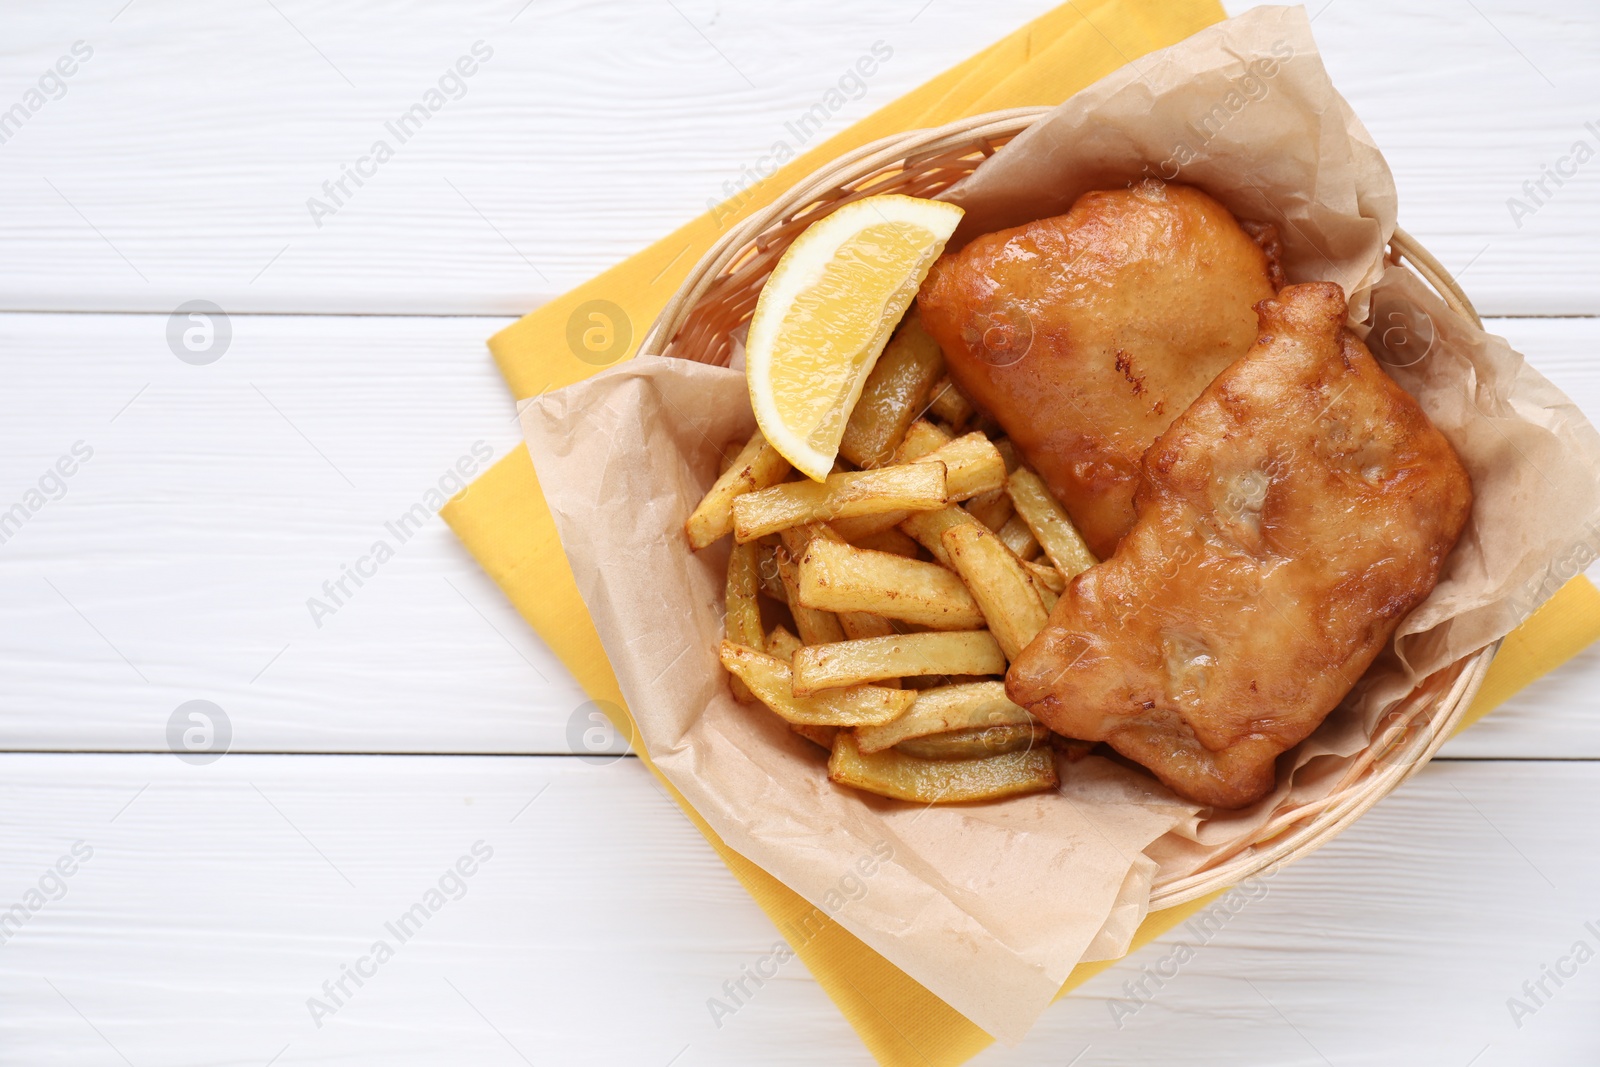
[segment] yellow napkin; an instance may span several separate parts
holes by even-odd
[[[1130,60],[1177,41],[1224,17],[1216,0],[1083,0],[1055,9],[793,161],[747,194],[736,209],[703,215],[581,287],[531,313],[490,340],[490,349],[519,400],[580,380],[601,368],[579,359],[567,341],[569,318],[587,300],[605,300],[622,311],[630,356],[655,316],[705,250],[731,225],[828,160],[882,136],[1008,107],[1055,104]],[[776,925],[881,1064],[955,1067],[991,1043],[989,1036],[763,870],[725,846],[664,778],[662,783]],[[526,449],[520,446],[448,503],[442,513],[453,530],[594,699],[625,706],[614,675],[576,588]],[[1579,577],[1507,640],[1468,716],[1474,721],[1519,689],[1600,637],[1600,593]],[[1149,916],[1132,942],[1136,949],[1166,932],[1209,903],[1209,899]],[[1111,964],[1080,965],[1062,988],[1064,993]]]

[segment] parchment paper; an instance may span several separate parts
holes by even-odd
[[[1061,792],[988,804],[925,807],[866,796],[828,783],[822,753],[764,710],[735,703],[717,661],[727,545],[690,554],[681,525],[715,477],[723,447],[754,430],[742,373],[649,355],[524,405],[522,428],[569,560],[651,758],[728,844],[773,874],[988,1032],[1009,1043],[1021,1039],[1078,961],[1120,956],[1145,913],[1152,879],[1193,872],[1219,847],[1250,837],[1281,807],[1326,795],[1382,716],[1424,676],[1502,636],[1595,555],[1600,527],[1600,438],[1573,405],[1504,343],[1465,322],[1404,271],[1385,268],[1381,254],[1395,224],[1395,187],[1375,145],[1328,80],[1300,8],[1257,9],[1146,58],[1085,90],[982,166],[948,196],[969,211],[959,238],[1064,211],[1078,194],[1152,175],[1202,186],[1242,217],[1280,225],[1290,281],[1337,280],[1351,293],[1353,323],[1376,311],[1373,349],[1452,441],[1472,475],[1476,497],[1472,519],[1435,592],[1402,624],[1397,643],[1315,735],[1281,761],[1279,790],[1247,811],[1214,815],[1176,798],[1147,775],[1096,756],[1064,767]],[[782,930],[793,945],[816,931]]]

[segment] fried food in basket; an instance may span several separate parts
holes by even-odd
[[[847,787],[922,804],[991,800],[1057,786],[1056,752],[1070,763],[1103,740],[1186,797],[1222,808],[1246,806],[1272,789],[1276,757],[1311,734],[1365,671],[1403,617],[1430,592],[1471,508],[1471,485],[1448,443],[1346,328],[1343,291],[1328,283],[1284,287],[1271,228],[1245,226],[1200,191],[1148,181],[1132,189],[1085,194],[1067,215],[981,238],[939,262],[875,368],[862,361],[861,404],[833,411],[845,421],[837,458],[819,447],[801,470],[759,433],[739,448],[684,528],[694,551],[732,533],[721,657],[734,695],[828,751],[829,779]],[[770,370],[789,385],[788,403],[809,403],[803,378],[777,358]],[[811,316],[861,312],[841,296],[807,305]],[[854,323],[862,335],[889,336],[888,311],[880,324]],[[804,352],[782,336],[772,352]]]
[[[732,505],[735,541],[744,542],[803,523],[893,512],[900,514],[941,507],[950,501],[945,464],[936,461],[890,466],[869,471],[833,473],[822,482],[806,481],[785,483],[735,496]]]
[[[985,619],[977,601],[958,575],[935,564],[819,539],[812,542],[799,566],[799,603],[815,610],[866,612],[903,620],[938,630],[971,630],[983,627]]]
[[[1008,662],[993,635],[984,630],[934,631],[851,640],[803,648],[793,655],[794,693],[804,695],[831,688],[884,680],[937,675],[1004,675]]]
[[[849,425],[860,428],[851,451],[868,469],[853,471],[842,463],[824,482],[805,481],[799,471],[763,467],[766,444],[759,434],[736,452],[685,528],[695,550],[728,533],[735,534],[725,583],[726,639],[717,650],[736,698],[782,718],[792,731],[830,752],[830,778],[853,789],[926,804],[1002,799],[1058,785],[1052,736],[1044,725],[1006,698],[1001,680],[1014,656],[1040,624],[1068,579],[1053,563],[1021,559],[1040,550],[1028,525],[1011,510],[1008,476],[1028,473],[1007,441],[976,431],[959,436],[924,418],[932,372],[943,366],[929,357],[930,340],[914,331],[881,379],[870,379],[864,392],[875,408]],[[1053,534],[1062,544],[1082,543],[1059,504],[1042,488],[1037,506],[1060,521]],[[1011,521],[1002,536],[980,522],[975,512],[999,504]],[[762,598],[792,623],[764,628]]]
[[[977,238],[937,261],[917,298],[923,325],[942,346],[950,379],[979,409],[994,418],[1071,516],[1093,553],[1104,559],[1134,522],[1133,498],[1140,459],[1148,446],[1256,336],[1255,304],[1273,295],[1280,278],[1270,227],[1256,241],[1223,206],[1197,189],[1149,180],[1132,188],[1084,193],[1067,214]]]
[[[1275,757],[1307,737],[1344,697],[1388,640],[1401,618],[1427,596],[1470,513],[1470,481],[1449,443],[1347,328],[1345,294],[1332,282],[1291,286],[1260,305],[1260,338],[1183,412],[1145,454],[1135,523],[1111,558],[1070,582],[1043,632],[1013,663],[1007,677],[1007,694],[1061,735],[1108,742],[1185,797],[1225,809],[1248,805],[1273,789]]]
[[[861,396],[851,414],[839,446],[839,455],[859,468],[868,469],[890,463],[909,427],[926,405],[933,384],[944,376],[944,357],[938,344],[923,328],[914,310],[893,336],[865,381]]]
[[[763,489],[781,482],[790,471],[790,464],[769,444],[758,430],[733,460],[686,522],[686,533],[693,549],[698,550],[705,548],[733,530],[734,523],[733,503],[736,497],[753,490]]]
[[[1004,685],[998,680],[936,687],[922,692],[906,714],[886,724],[861,728],[855,732],[860,752],[870,754],[897,747],[909,741],[936,736],[944,736],[976,730],[1022,726],[1031,728],[1037,722],[1026,710],[1015,704],[1006,695]]]
[[[858,751],[854,735],[842,730],[835,736],[828,776],[833,781],[892,798],[929,804],[998,798],[1055,788],[1059,783],[1050,748],[1042,746],[980,758],[948,759],[929,759],[889,750],[870,755]]]
[[[723,665],[746,685],[752,694],[775,713],[792,724],[811,726],[849,726],[880,725],[902,716],[917,698],[913,691],[865,685],[829,690],[812,697],[798,697],[792,692],[791,666],[774,656],[725,641],[718,650]]]

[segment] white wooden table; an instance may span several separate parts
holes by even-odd
[[[807,5],[521,0],[464,5],[101,0],[6,6],[0,17],[0,511],[25,506],[0,547],[0,1056],[5,1064],[869,1063],[857,1039],[797,961],[719,1029],[705,1004],[776,932],[633,758],[597,765],[571,758],[566,732],[582,693],[436,518],[320,621],[306,607],[459,461],[513,448],[512,406],[481,342],[511,317],[599,271],[697,212],[877,40],[894,55],[832,122],[837,130],[1043,11],[1049,0],[835,0]],[[1115,1025],[1109,1005],[1163,948],[1133,956],[1052,1009],[1021,1048],[989,1050],[978,1064],[1592,1064],[1600,1061],[1600,962],[1587,962],[1519,1020],[1507,1006],[1583,940],[1599,949],[1600,650],[1516,698],[1337,842],[1281,875],[1138,1014]],[[1497,330],[1600,419],[1600,162],[1586,162],[1519,219],[1506,204],[1585,142],[1600,148],[1600,14],[1580,0],[1524,5],[1498,0],[1331,0],[1314,23],[1328,66],[1387,153],[1400,185],[1403,223],[1456,272]],[[168,753],[168,721],[189,700],[213,701],[232,728],[228,755],[199,766]],[[227,351],[203,366],[176,358],[167,337],[172,310],[199,299],[232,311]],[[450,99],[387,161],[362,163],[371,144],[480,42],[472,76],[444,82]],[[420,901],[427,915],[402,944],[385,930]],[[346,166],[368,174],[330,204]],[[380,937],[400,946],[380,963],[368,953]]]

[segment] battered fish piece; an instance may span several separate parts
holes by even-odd
[[[1260,336],[1245,356],[1224,371],[1148,450],[1136,502],[1137,521],[1112,557],[1070,582],[1045,628],[1010,667],[1006,692],[1058,733],[1086,740],[1104,740],[1192,801],[1224,808],[1247,806],[1273,789],[1275,757],[1307,737],[1352,688],[1407,613],[1428,595],[1470,512],[1471,484],[1454,451],[1413,399],[1382,371],[1360,340],[1345,327],[1346,299],[1335,283],[1293,285],[1259,306]]]
[[[1134,522],[1133,497],[1143,452],[1225,367],[1244,353],[1256,338],[1255,303],[1271,297],[1282,283],[1275,229],[1263,225],[1254,239],[1221,204],[1194,188],[1148,180],[1131,189],[1088,192],[1064,215],[983,236],[937,261],[917,298],[923,322],[944,350],[951,379],[979,407],[996,420],[1065,507],[1097,557],[1107,557]]]

